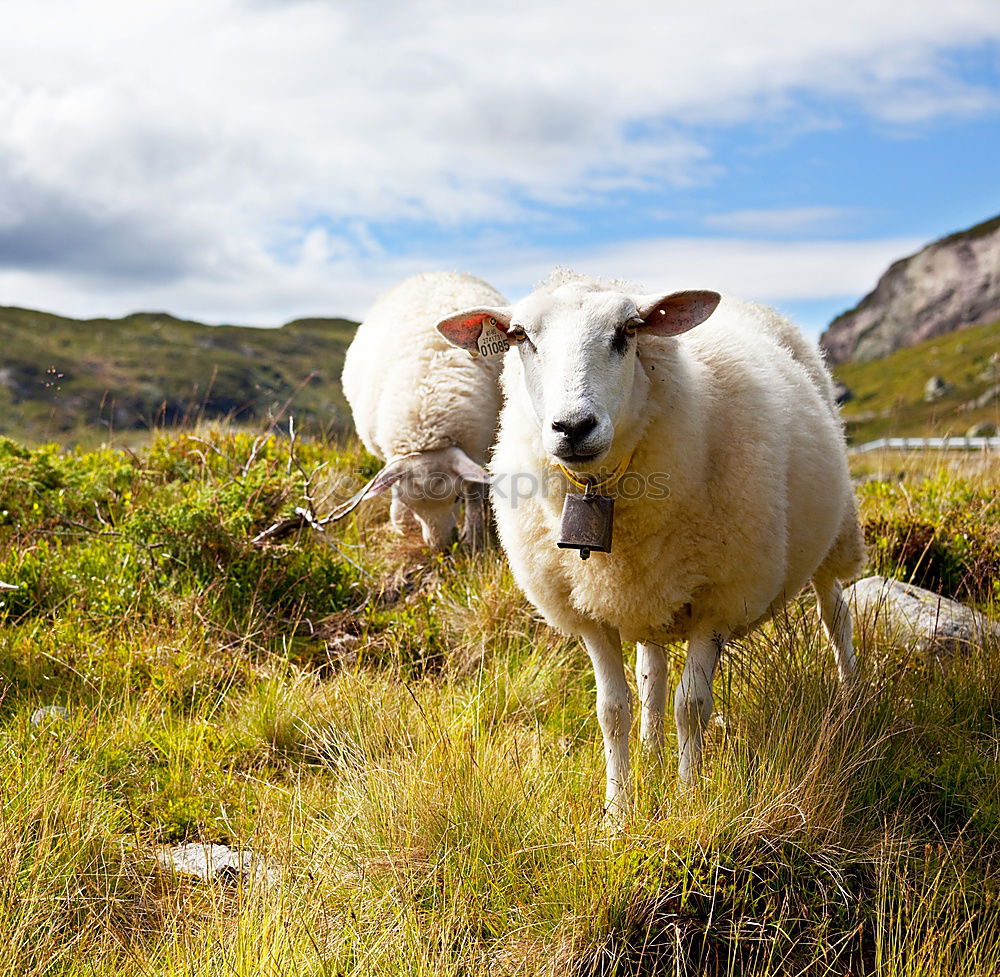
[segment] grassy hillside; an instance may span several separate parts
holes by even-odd
[[[861,687],[845,700],[807,597],[761,635],[732,648],[721,666],[703,786],[682,791],[670,773],[639,763],[636,813],[621,835],[611,835],[600,819],[603,768],[591,670],[581,648],[540,624],[515,588],[498,552],[429,558],[385,532],[385,499],[373,501],[323,537],[311,533],[260,549],[248,540],[304,500],[305,476],[325,506],[353,491],[373,464],[357,451],[286,442],[203,431],[161,437],[140,453],[31,451],[0,442],[0,577],[21,587],[0,597],[0,928],[2,977],[227,977],[321,975],[817,975],[940,977],[1000,974],[1000,646],[944,662],[922,660],[875,634],[863,634]],[[997,609],[996,466],[861,486],[873,568],[925,578]],[[253,850],[271,871],[254,882],[203,883],[166,873],[154,863],[157,846],[183,840],[220,842]],[[69,717],[31,724],[36,708],[63,705]]]
[[[347,433],[351,421],[339,383],[343,357],[357,324],[341,319],[305,319],[270,330],[228,326],[211,327],[162,314],[140,313],[121,319],[79,321],[22,309],[0,308],[0,339],[5,353],[0,368],[0,433],[34,444],[50,442],[94,446],[112,436],[120,443],[139,444],[157,427],[226,418],[250,426],[285,420],[292,410],[301,429],[314,432]],[[960,408],[1000,381],[1000,366],[988,375],[989,357],[1000,350],[1000,323],[963,331],[897,352],[882,360],[838,367],[835,372],[855,394],[844,410],[852,440],[859,442],[886,435],[962,434],[975,422],[1000,420],[997,402],[968,412]],[[923,403],[923,384],[935,373],[954,386],[954,390],[935,404]]]
[[[301,425],[322,430],[346,430],[350,420],[338,381],[344,355],[356,324],[343,319],[305,319],[272,330],[227,326],[211,327],[162,314],[142,313],[115,320],[100,319],[80,321],[17,308],[0,308],[0,432],[39,444],[47,441],[97,443],[112,433],[148,431],[158,426],[223,417],[253,423],[278,418],[291,404]]]
[[[897,351],[882,359],[858,364],[845,364],[835,368],[834,373],[853,393],[853,399],[843,406],[843,412],[852,441],[859,443],[887,436],[962,435],[977,422],[1000,423],[1000,399],[971,411],[964,407],[1000,382],[1000,363],[991,364],[991,358],[1000,354],[1000,322],[963,330]],[[954,389],[935,403],[924,402],[924,385],[934,375],[942,377]]]

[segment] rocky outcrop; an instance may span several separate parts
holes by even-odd
[[[950,393],[953,389],[952,385],[939,376],[936,375],[929,377],[925,384],[923,398],[925,403],[933,403]]]
[[[920,653],[940,657],[958,651],[970,651],[983,647],[984,643],[1000,640],[1000,623],[969,607],[928,590],[881,576],[870,576],[858,581],[844,591],[844,595],[860,628],[865,631],[880,625],[892,641]]]
[[[957,329],[1000,319],[1000,215],[988,221],[930,244],[918,253],[894,263],[880,279],[874,291],[865,296],[857,306],[834,320],[819,340],[832,364],[876,359],[896,350]]]

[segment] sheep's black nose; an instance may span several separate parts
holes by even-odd
[[[558,420],[554,420],[551,425],[554,430],[566,436],[571,443],[576,443],[586,438],[596,427],[598,423],[597,417],[592,413],[574,415]]]

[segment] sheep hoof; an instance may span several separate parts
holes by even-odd
[[[606,805],[602,817],[601,822],[610,837],[615,838],[619,837],[624,833],[629,821],[629,813],[626,806],[616,801]]]
[[[678,779],[683,789],[691,790],[699,785],[701,777],[700,764],[694,762],[689,759],[682,756],[678,768]]]

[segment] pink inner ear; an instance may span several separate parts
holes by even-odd
[[[467,332],[472,336],[473,340],[477,340],[481,332],[481,327],[488,317],[485,313],[475,315],[461,321],[459,328]]]
[[[368,488],[367,492],[365,493],[367,497],[374,497],[382,494],[393,486],[398,481],[402,478],[406,470],[398,466],[395,470],[384,467],[377,475]]]
[[[665,296],[645,311],[646,331],[653,334],[667,336],[678,335],[687,331],[704,321],[715,311],[721,299],[718,293],[705,290],[689,290]]]
[[[489,313],[477,313],[470,316],[447,319],[438,324],[438,331],[453,344],[471,350],[477,350],[477,342],[481,333],[484,321],[489,317]]]

